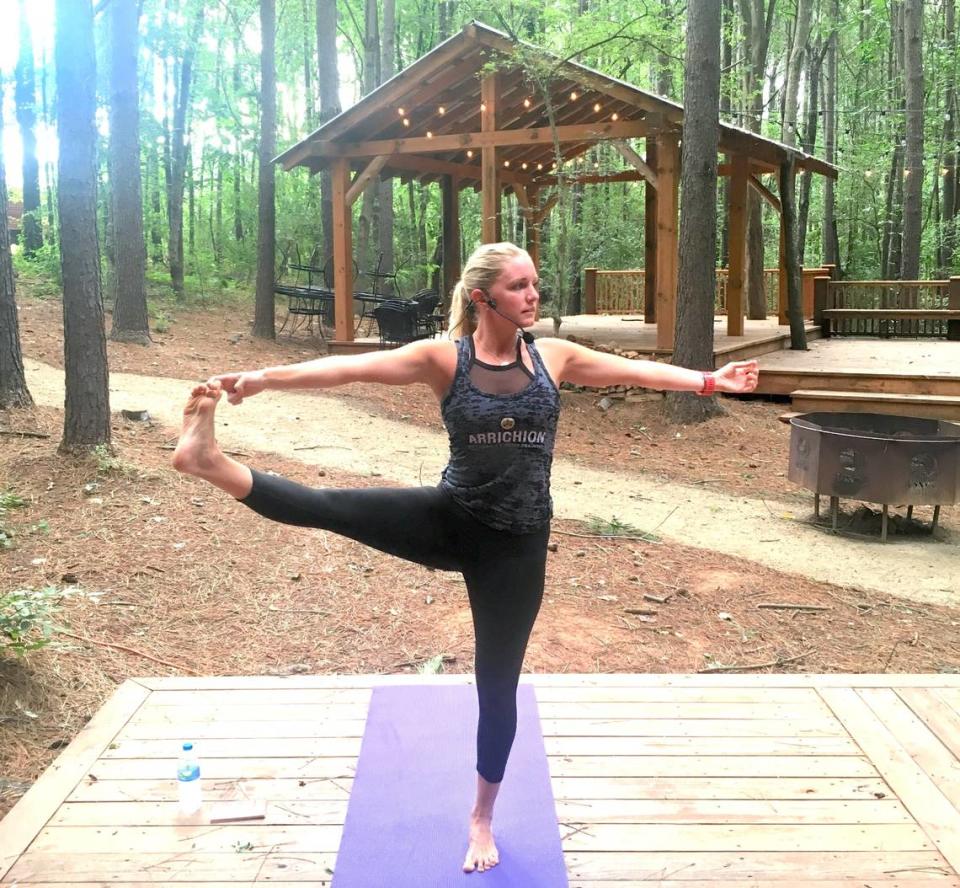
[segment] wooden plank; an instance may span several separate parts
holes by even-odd
[[[444,176],[441,183],[442,197],[442,262],[441,275],[442,281],[441,306],[449,306],[449,298],[462,273],[460,248],[460,213],[459,194],[460,184],[459,179],[453,176]]]
[[[354,179],[351,183],[346,195],[346,202],[352,207],[369,182],[380,173],[389,158],[387,155],[381,155],[372,159],[358,175]]]
[[[838,411],[866,413],[879,413],[953,421],[960,421],[960,398],[948,397],[877,394],[873,395],[844,392],[808,392],[792,393],[792,403],[795,409],[802,412]]]
[[[604,756],[647,755],[703,756],[712,755],[746,756],[761,755],[767,756],[786,755],[859,755],[859,750],[848,738],[732,737],[672,737],[590,736],[544,737],[548,755],[565,756],[592,755]]]
[[[794,800],[748,799],[710,800],[699,799],[683,800],[669,799],[566,799],[555,795],[557,815],[561,825],[575,823],[615,823],[654,824],[658,823],[737,824],[914,824],[913,819],[897,800]]]
[[[80,731],[69,745],[44,772],[0,823],[0,878],[14,878],[10,872],[19,855],[23,853],[37,833],[52,815],[61,801],[81,779],[131,716],[142,704],[150,692],[135,680],[126,680]]]
[[[924,722],[928,727],[956,758],[960,759],[960,714],[948,704],[940,692],[930,689],[901,689],[898,694]]]
[[[738,153],[733,160],[733,169],[729,189],[728,237],[729,248],[728,272],[726,293],[727,315],[727,335],[732,336],[744,336],[744,296],[746,272],[747,219],[748,215],[747,195],[749,175],[749,159]]]
[[[481,155],[482,209],[481,236],[483,243],[500,242],[501,206],[500,184],[498,180],[499,166],[495,140],[482,146]],[[498,122],[497,116],[498,88],[497,74],[493,72],[484,74],[481,79],[481,136],[488,138],[497,132]]]
[[[758,390],[771,394],[789,394],[795,390],[813,388],[831,390],[940,395],[960,395],[960,378],[939,377],[917,374],[913,375],[873,373],[858,371],[843,371],[826,368],[801,371],[763,367]]]
[[[955,808],[960,808],[960,764],[954,754],[894,690],[877,688],[860,690],[860,695],[883,723],[907,754],[930,778]],[[957,815],[958,847],[960,847],[960,811]]]
[[[659,187],[657,193],[657,237],[656,284],[657,347],[672,349],[674,344],[676,316],[676,297],[678,254],[677,226],[678,222],[679,147],[677,135],[671,133],[658,136],[657,160],[658,164],[657,172]]]
[[[656,673],[638,674],[561,673],[555,674],[523,673],[520,682],[536,687],[562,687],[570,689],[573,696],[580,688],[616,687],[621,688],[725,688],[913,687],[960,688],[960,673],[891,674],[851,673],[814,674],[799,672],[758,675],[738,674]],[[195,677],[191,676],[145,677],[137,681],[149,690],[198,689],[288,688],[292,687],[349,688],[435,684],[442,686],[475,684],[473,673],[452,673],[428,676],[396,673],[392,674],[367,674]]]
[[[659,215],[657,193],[653,187],[644,186],[644,263],[646,271],[644,283],[644,324],[652,324],[656,322],[656,290],[658,243],[657,236]],[[657,139],[647,138],[646,143],[648,164],[655,172],[659,167]]]
[[[641,120],[624,120],[615,122],[586,123],[524,129],[483,129],[479,132],[462,132],[428,137],[423,136],[355,142],[324,140],[310,143],[308,158],[353,158],[399,154],[430,154],[500,147],[540,145],[549,146],[557,141],[563,143],[589,142],[646,137],[651,128],[648,122]],[[490,103],[483,97],[482,101],[490,110]],[[483,79],[496,76],[488,73]]]
[[[359,755],[361,735],[346,737],[317,737],[289,738],[279,737],[247,738],[209,738],[200,743],[191,735],[197,753],[205,763],[217,758],[265,758],[276,759],[300,757],[355,757]],[[119,759],[169,759],[179,754],[180,742],[167,739],[129,739],[119,736],[102,755],[100,760]]]
[[[670,884],[670,877],[677,878],[677,888],[689,888],[692,883],[705,882],[713,888],[726,888],[737,880],[749,880],[754,887],[767,879],[778,888],[791,888],[805,880],[823,881],[849,879],[855,872],[860,888],[876,883],[892,886],[902,884],[915,888],[915,881],[933,880],[937,888],[956,887],[960,882],[939,854],[930,852],[769,852],[746,855],[739,851],[663,853],[637,851],[614,854],[602,852],[572,852],[564,855],[572,885],[578,885],[580,879],[609,879],[626,881],[632,886],[651,881],[658,885]]]
[[[52,827],[100,827],[122,825],[127,827],[146,826],[166,826],[180,821],[178,801],[173,800],[142,802],[99,802],[95,804],[77,802],[62,804],[48,824]],[[265,807],[265,818],[255,823],[266,825],[300,825],[304,824],[343,825],[345,821],[348,799],[342,798],[334,800],[268,800]],[[200,823],[206,823],[214,806],[214,800],[206,799],[200,817]],[[883,816],[880,811],[873,816]],[[895,822],[875,820],[871,822]]]
[[[273,853],[261,851],[231,851],[227,853],[199,853],[181,847],[177,853],[161,852],[82,854],[66,856],[58,851],[25,854],[7,877],[19,883],[58,881],[86,883],[100,881],[116,884],[121,880],[159,884],[198,880],[256,881],[293,880],[302,883],[309,880],[318,886],[329,886],[336,855],[332,852],[317,853],[309,852],[290,853],[281,848]]]
[[[306,824],[273,826],[258,823],[228,824],[191,823],[187,821],[169,823],[162,826],[91,826],[47,827],[37,837],[31,846],[31,853],[59,853],[66,858],[107,854],[119,848],[136,855],[147,852],[175,853],[187,848],[196,853],[236,853],[236,848],[250,842],[254,850],[267,851],[274,848],[282,848],[284,853],[335,853],[339,847],[343,826],[339,825]]]
[[[310,779],[354,777],[356,757],[316,757],[312,758],[271,759],[211,759],[202,761],[203,769],[202,779],[204,790],[212,781],[231,780],[244,780],[260,778]],[[134,759],[100,759],[91,769],[91,773],[97,780],[166,779],[174,783],[176,775],[176,757],[165,759],[138,760]]]
[[[183,741],[185,737],[197,742],[211,738],[238,738],[350,737],[362,737],[366,722],[364,717],[349,719],[326,719],[314,722],[303,721],[295,719],[283,722],[261,721],[229,721],[225,722],[204,720],[148,722],[131,721],[118,736],[123,741],[138,739]]]
[[[920,826],[928,834],[950,865],[955,869],[960,865],[960,814],[921,767],[916,764],[898,740],[870,708],[859,693],[852,689],[830,688],[821,690],[821,695],[872,761]]]
[[[304,802],[315,801],[342,800],[348,798],[353,782],[352,776],[319,778],[204,779],[203,788],[204,799],[210,803],[243,798],[274,801],[288,800]],[[153,779],[83,780],[67,798],[67,802],[170,802],[176,799],[177,790],[175,782],[168,774]]]
[[[831,778],[810,774],[803,777],[654,777],[637,777],[589,775],[564,777],[553,773],[552,784],[556,798],[577,799],[641,799],[708,800],[762,799],[772,803],[781,800],[837,799],[842,800],[891,798],[890,788],[877,776],[866,778]]]
[[[350,168],[348,159],[339,158],[334,161],[331,172],[334,238],[334,278],[335,334],[337,341],[350,342],[354,339],[353,310],[352,237],[352,220],[351,205],[347,199],[350,183]]]
[[[657,174],[653,168],[626,142],[616,141],[613,146],[629,164],[631,164],[647,184],[655,190],[657,189]]]
[[[696,824],[646,823],[640,824],[592,823],[584,830],[579,820],[561,826],[561,840],[565,852],[598,852],[615,853],[625,851],[667,854],[674,852],[723,852],[734,850],[750,858],[769,852],[800,853],[930,852],[935,850],[928,837],[915,824],[872,824],[868,825],[826,824]],[[319,850],[311,846],[304,850]]]

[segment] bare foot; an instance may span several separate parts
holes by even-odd
[[[184,409],[182,432],[172,459],[172,464],[177,471],[193,475],[200,475],[214,466],[218,458],[222,458],[214,433],[214,416],[217,403],[223,393],[218,382],[213,384],[200,384],[194,387]]]
[[[471,821],[469,840],[469,845],[463,867],[463,872],[482,872],[495,866],[499,863],[499,857],[492,832],[490,819],[473,817]]]

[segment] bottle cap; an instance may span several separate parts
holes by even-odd
[[[182,747],[183,751],[191,751],[193,748],[193,743],[191,742],[184,742]]]

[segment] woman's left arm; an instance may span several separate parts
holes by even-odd
[[[552,339],[539,342],[557,382],[565,381],[578,385],[597,387],[616,385],[629,385],[661,390],[702,392],[709,389],[705,373],[655,361],[639,360],[598,352],[567,340]],[[755,360],[728,363],[712,373],[716,391],[730,393],[748,393],[754,391],[757,385],[759,370]]]

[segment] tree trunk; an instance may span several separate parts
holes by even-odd
[[[791,348],[795,350],[807,350],[803,310],[801,272],[797,247],[797,236],[795,194],[795,169],[793,160],[789,159],[781,164],[779,172],[779,179],[782,219],[785,242],[785,261],[787,280],[788,304],[788,314],[791,336]]]
[[[182,60],[179,81],[174,99],[173,125],[171,137],[170,177],[168,181],[169,255],[172,288],[178,300],[185,296],[184,280],[183,203],[188,144],[187,133],[187,120],[193,76],[193,64],[203,22],[203,5],[198,5],[196,17]]]
[[[839,0],[831,0],[830,25],[826,61],[826,73],[824,85],[824,127],[825,159],[828,164],[836,164],[836,112],[838,65]],[[836,234],[835,188],[834,180],[826,176],[824,183],[823,229],[823,263],[840,266],[839,244]]]
[[[15,283],[7,222],[8,215],[7,192],[3,154],[3,120],[0,114],[0,410],[15,407],[29,407],[34,404],[27,386],[22,357],[15,293]]]
[[[802,146],[805,152],[811,154],[815,152],[819,113],[819,87],[823,57],[822,48],[818,47],[811,52],[806,84],[807,90],[807,111]],[[803,171],[801,181],[801,193],[799,203],[797,240],[800,266],[804,268],[812,176],[811,171]]]
[[[661,45],[657,54],[657,93],[667,98],[675,98],[674,94],[673,75],[670,57],[661,44],[666,38],[666,33],[660,37]],[[675,13],[673,8],[674,0],[661,0],[661,13],[665,29]]]
[[[259,215],[256,299],[253,335],[262,338],[275,339],[274,283],[275,261],[275,171],[272,159],[275,154],[276,132],[276,70],[275,65],[276,19],[275,0],[260,0],[261,40],[261,118],[259,180]]]
[[[336,41],[337,31],[337,13],[336,0],[316,0],[318,63],[318,83],[320,103],[320,116],[319,121],[321,125],[341,113]],[[320,175],[321,212],[325,261],[333,256],[333,226],[332,183],[329,169],[324,169]]]
[[[55,59],[58,97],[59,171],[58,205],[59,209],[64,321],[65,415],[61,452],[82,453],[102,444],[109,445],[111,437],[107,359],[101,298],[99,256],[96,220],[96,78],[92,6],[88,0],[56,0]]]
[[[115,287],[111,339],[146,344],[150,343],[145,286],[146,252],[143,230],[143,209],[140,162],[138,73],[137,64],[139,12],[137,3],[115,3],[108,7],[111,28],[110,109],[110,180],[113,208],[112,217],[116,262],[114,280]]]
[[[782,124],[782,140],[786,145],[795,146],[798,140],[797,128],[799,84],[803,61],[811,28],[813,0],[798,0],[793,40],[787,68],[787,76],[784,92],[784,110]]]
[[[36,152],[36,88],[32,38],[24,0],[20,0],[20,14],[19,55],[16,71],[15,104],[22,145],[23,208],[22,223],[22,242],[25,255],[32,256],[43,244],[41,224],[39,170]]]
[[[161,173],[161,166],[158,147],[154,146],[150,154],[151,159],[148,163],[148,177],[152,169],[150,234],[151,246],[151,260],[154,265],[161,265],[164,260],[163,237],[163,227],[162,222],[163,212],[160,177]]]
[[[365,21],[363,82],[364,96],[373,91],[379,83],[380,45],[378,7],[377,0],[365,0]],[[375,181],[367,185],[363,192],[360,221],[357,243],[357,260],[361,270],[375,267],[371,255],[371,242],[376,235],[374,220],[375,210],[375,200],[379,184]]]
[[[955,145],[957,105],[956,90],[956,75],[954,65],[949,65],[946,71],[944,140],[945,147],[943,185],[943,232],[942,237],[943,247],[941,277],[948,277],[952,272],[956,235],[956,149]],[[948,58],[953,58],[956,50],[955,0],[944,0],[944,19],[945,51]]]
[[[301,0],[301,12],[304,24],[302,37],[304,85],[305,91],[305,124],[308,131],[314,129],[315,107],[313,84],[312,48],[309,35],[309,13],[308,0]]]
[[[921,44],[922,32],[922,0],[904,0],[904,73],[906,108],[905,127],[906,139],[904,167],[903,238],[901,280],[919,279],[922,219],[923,147],[923,73]]]
[[[383,268],[389,271],[395,271],[394,242],[393,183],[392,178],[382,178],[379,183],[378,197],[380,210],[379,219],[380,252],[383,258]],[[383,19],[380,82],[386,82],[394,75],[396,64],[396,17],[395,0],[383,0]],[[389,289],[390,281],[384,281],[384,295],[392,295]]]
[[[769,0],[769,6],[762,0],[740,0],[744,31],[744,41],[749,58],[745,78],[745,94],[749,111],[748,120],[749,130],[760,134],[762,127],[763,101],[763,84],[774,11],[776,0]],[[764,319],[767,313],[764,274],[764,246],[762,220],[763,207],[760,198],[751,190],[748,198],[749,214],[747,254],[747,314],[750,319]]]
[[[722,59],[722,71],[730,70],[733,62],[733,55],[732,30],[734,22],[734,13],[733,0],[723,0]],[[730,87],[721,80],[720,110],[720,119],[729,122],[732,110],[732,99]],[[728,225],[724,224],[720,229],[720,255],[719,259],[721,267],[727,267],[729,263],[729,234]],[[724,220],[729,220],[729,175],[720,180]]]
[[[716,282],[715,264],[716,238],[717,156],[719,131],[720,33],[720,6],[716,3],[694,3],[688,7],[684,85],[684,128],[681,163],[680,252],[679,258],[676,338],[672,362],[678,365],[707,370],[713,370],[713,317]],[[672,421],[685,423],[702,421],[725,412],[715,397],[700,397],[690,392],[671,392],[667,394],[666,409]]]

